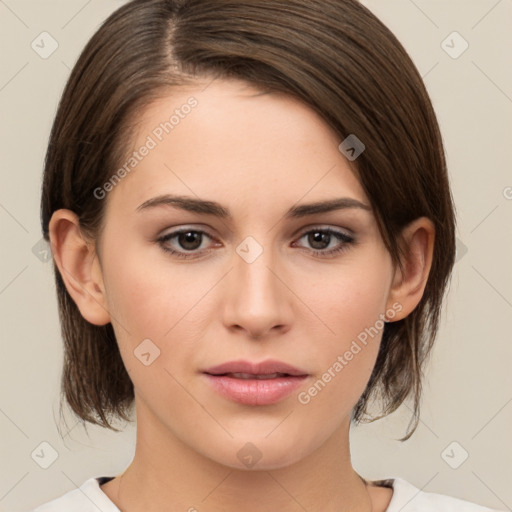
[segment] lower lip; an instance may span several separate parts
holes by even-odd
[[[247,405],[267,405],[276,403],[283,399],[299,388],[308,376],[289,376],[270,379],[241,379],[225,376],[216,376],[208,374],[204,374],[214,389],[227,398],[236,402]]]

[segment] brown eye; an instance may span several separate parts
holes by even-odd
[[[189,231],[181,233],[176,237],[178,242],[181,247],[187,250],[194,250],[198,249],[201,244],[202,236],[199,232],[195,231]]]
[[[200,230],[194,230],[189,228],[175,231],[167,234],[156,240],[164,251],[181,258],[195,258],[199,257],[204,253],[209,251],[209,249],[200,249],[205,237],[214,240],[213,237],[204,231]],[[170,242],[174,240],[174,244]]]
[[[316,228],[303,233],[300,239],[305,238],[312,249],[313,254],[320,256],[332,256],[346,250],[355,243],[355,239],[351,236],[339,231],[334,230],[330,228]],[[334,247],[329,248],[332,242],[335,242]]]
[[[331,239],[331,234],[319,231],[313,231],[308,234],[308,241],[314,249],[326,249]]]

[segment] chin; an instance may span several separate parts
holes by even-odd
[[[257,471],[274,470],[284,468],[296,463],[305,457],[314,450],[314,446],[308,446],[304,444],[304,438],[297,440],[288,437],[288,442],[284,444],[281,438],[277,437],[273,440],[264,438],[249,440],[245,437],[231,440],[222,452],[208,453],[207,456],[216,462],[232,469],[250,471]]]

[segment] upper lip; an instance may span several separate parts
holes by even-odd
[[[276,373],[281,373],[293,376],[304,376],[309,374],[305,371],[283,362],[276,360],[268,360],[260,362],[253,362],[242,360],[235,361],[230,361],[208,368],[202,372],[214,375],[220,375],[230,373],[244,373],[258,375],[266,375]]]

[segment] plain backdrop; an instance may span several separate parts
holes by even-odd
[[[411,439],[402,443],[396,440],[405,434],[411,411],[406,403],[390,417],[351,429],[351,450],[355,469],[368,479],[401,476],[425,491],[447,494],[503,510],[512,510],[512,371],[512,343],[510,331],[512,316],[512,129],[511,0],[365,0],[365,4],[398,36],[424,77],[441,125],[458,217],[458,257],[439,335],[425,383],[420,426]],[[91,476],[118,475],[130,462],[134,451],[135,427],[130,424],[119,434],[91,426],[86,432],[69,413],[67,426],[59,423],[59,399],[62,351],[52,267],[41,241],[39,210],[41,176],[46,145],[59,97],[79,52],[102,21],[124,2],[111,0],[0,0],[1,73],[0,77],[1,139],[0,217],[2,246],[0,274],[1,337],[0,374],[0,510],[24,511],[71,490]]]

